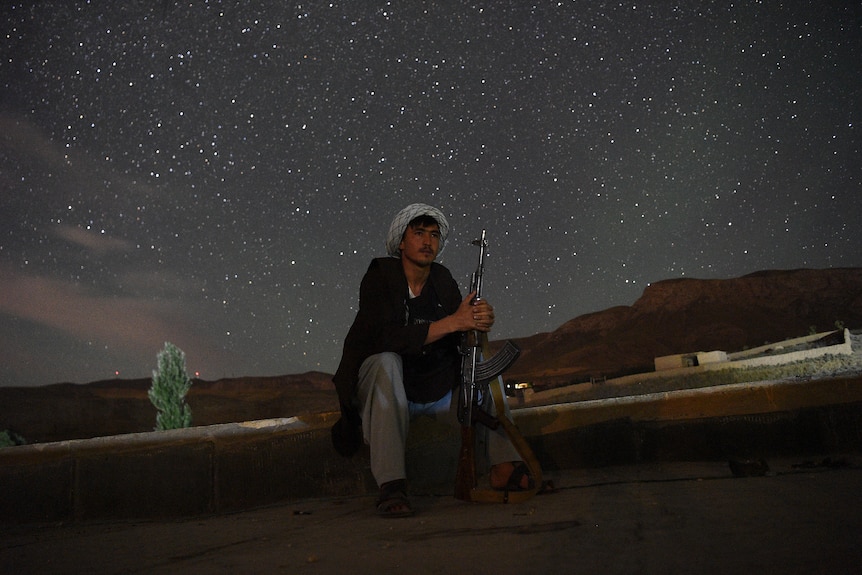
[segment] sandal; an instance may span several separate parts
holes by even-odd
[[[505,484],[501,486],[492,486],[496,491],[517,492],[529,491],[535,488],[535,483],[528,467],[524,462],[510,462],[513,468]],[[526,487],[522,486],[522,482],[525,476],[527,479],[527,483]]]
[[[380,494],[377,503],[377,514],[382,517],[393,518],[409,517],[414,515],[414,511],[411,506],[405,492],[405,484],[404,479],[388,482],[380,486]]]

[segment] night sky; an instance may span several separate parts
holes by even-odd
[[[432,203],[446,212],[453,229],[441,258],[465,290],[479,253],[469,242],[487,228],[486,295],[498,311],[494,339],[546,332],[579,315],[634,302],[651,282],[679,277],[729,278],[764,269],[862,267],[862,5],[858,2],[444,2],[89,1],[3,2],[0,58],[0,386],[150,377],[165,340],[185,350],[189,372],[206,379],[335,370],[345,335],[357,307],[359,282],[371,258],[385,255],[384,238],[393,214],[410,202]]]

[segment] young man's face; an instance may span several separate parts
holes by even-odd
[[[420,224],[413,226],[408,226],[400,243],[401,257],[418,266],[423,267],[428,266],[436,259],[440,246],[440,231],[438,224]]]

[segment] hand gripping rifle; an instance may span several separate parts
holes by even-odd
[[[513,364],[520,354],[520,349],[512,341],[507,341],[502,349],[494,356],[484,361],[484,356],[490,356],[487,333],[471,330],[462,335],[462,364],[458,411],[462,440],[456,476],[455,497],[465,501],[488,502],[514,502],[526,500],[538,491],[538,487],[530,490],[514,492],[477,488],[475,456],[475,424],[480,423],[494,431],[501,426],[531,472],[536,487],[542,484],[541,469],[530,447],[508,417],[506,411],[506,402],[501,374]],[[485,229],[480,239],[471,242],[480,248],[479,263],[471,278],[470,293],[475,292],[474,302],[482,298],[485,250],[487,246]],[[489,414],[483,407],[490,395],[493,399],[497,415]]]

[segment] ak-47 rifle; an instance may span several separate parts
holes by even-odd
[[[524,500],[535,494],[539,489],[517,492],[499,491],[477,488],[475,456],[475,424],[480,423],[493,430],[502,425],[506,434],[530,470],[536,486],[542,483],[541,470],[531,449],[506,414],[506,405],[501,374],[513,364],[520,354],[520,349],[512,341],[507,341],[502,349],[487,361],[482,358],[489,353],[487,334],[476,330],[463,333],[461,349],[462,356],[461,387],[459,397],[458,416],[461,427],[461,447],[456,477],[455,497],[464,501],[511,502]],[[475,292],[474,303],[482,298],[485,252],[487,246],[485,230],[482,230],[481,238],[471,243],[480,248],[479,263],[471,277],[470,292]],[[489,413],[482,407],[489,396],[493,398],[496,409],[496,416]]]

